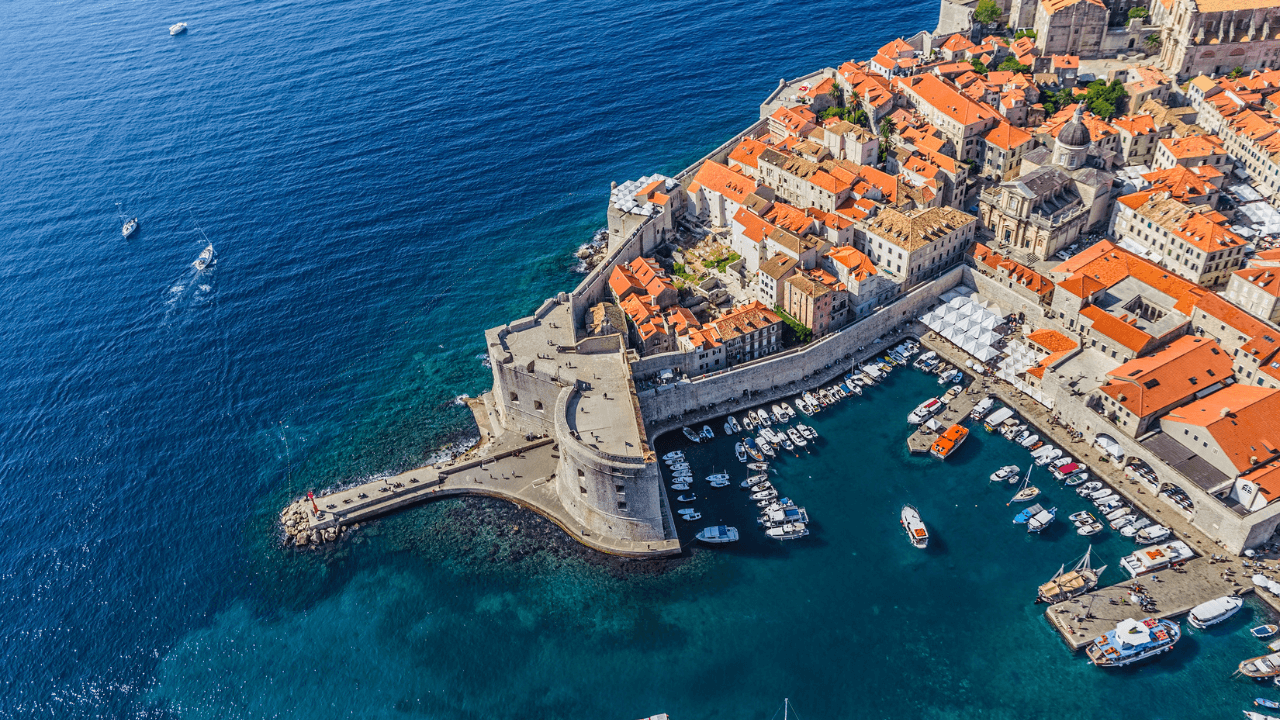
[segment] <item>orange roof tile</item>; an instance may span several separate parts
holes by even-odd
[[[983,137],[990,144],[1007,151],[1021,146],[1032,141],[1032,135],[1006,122],[1001,122],[986,133]]]
[[[722,164],[709,160],[703,162],[694,176],[689,189],[695,192],[700,187],[720,194],[736,202],[740,203],[750,194],[756,190],[757,186],[751,179],[733,171]]]
[[[1238,471],[1244,471],[1280,452],[1280,391],[1238,383],[1219,390],[1201,399],[1172,411],[1166,416],[1168,420],[1205,428],[1217,442],[1226,457]]]
[[[1218,137],[1209,135],[1197,135],[1180,138],[1165,138],[1158,141],[1160,145],[1170,152],[1175,159],[1182,159],[1204,157],[1221,154],[1225,154],[1222,142]]]
[[[759,154],[769,146],[753,138],[744,138],[740,144],[729,154],[728,159],[753,168],[757,168]]]
[[[1131,412],[1140,417],[1145,417],[1177,403],[1214,384],[1232,377],[1232,358],[1212,339],[1190,336],[1183,336],[1153,355],[1132,359],[1107,374],[1108,380],[1099,390],[1118,401]]]

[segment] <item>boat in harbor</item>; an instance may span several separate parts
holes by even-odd
[[[1080,511],[1069,516],[1069,520],[1078,525],[1084,523],[1091,523],[1096,522],[1096,518],[1092,514],[1087,511]]]
[[[803,523],[807,524],[809,520],[806,509],[793,506],[774,509],[766,508],[758,519],[758,523],[767,528],[778,527],[788,524]]]
[[[1196,556],[1184,541],[1175,541],[1170,543],[1144,548],[1121,558],[1119,562],[1121,567],[1133,578],[1161,570],[1173,564],[1183,562]]]
[[[746,464],[748,469],[760,472],[766,472],[769,468],[769,464],[766,462],[754,462]]]
[[[1272,624],[1265,624],[1250,629],[1250,634],[1259,639],[1265,639],[1275,634],[1280,631],[1280,625]]]
[[[1040,441],[1039,435],[1032,433],[1018,441],[1018,444],[1025,448],[1030,448]]]
[[[1149,526],[1154,523],[1149,518],[1143,517],[1138,517],[1127,525],[1120,529],[1121,536],[1128,538],[1132,538],[1142,529]]]
[[[1090,474],[1087,472],[1079,472],[1063,480],[1066,487],[1075,487],[1085,483],[1090,482]]]
[[[775,457],[776,455],[775,451],[770,443],[762,436],[758,436],[756,439],[757,446],[763,454],[771,458]]]
[[[1051,474],[1059,480],[1064,480],[1084,470],[1084,466],[1073,462],[1051,468]]]
[[[745,490],[751,489],[755,486],[768,482],[768,476],[765,474],[757,474],[747,478],[740,483],[740,487]]]
[[[695,536],[697,540],[710,544],[721,544],[735,542],[739,540],[739,533],[736,527],[722,525],[716,526],[706,527]]]
[[[684,460],[685,454],[681,451],[674,451],[666,453],[663,457],[663,460],[669,463],[680,462]]]
[[[951,456],[963,443],[969,433],[968,429],[958,424],[953,424],[930,446],[930,454],[939,459],[944,460]]]
[[[789,403],[784,401],[780,405],[781,409],[787,414],[787,420],[793,419],[797,416],[796,412]]]
[[[1076,493],[1082,497],[1085,497],[1089,494],[1100,490],[1103,488],[1103,484],[1098,481],[1090,481],[1076,488]]]
[[[1030,517],[1027,522],[1027,533],[1040,533],[1054,521],[1058,509],[1054,507],[1047,510],[1043,510]]]
[[[186,32],[188,28],[187,22],[179,22],[169,27],[170,36],[175,36]]]
[[[810,392],[806,392],[803,396],[804,401],[808,404],[813,412],[817,412],[820,404],[815,396]]]
[[[669,468],[673,471],[683,471],[691,469],[689,463],[682,461],[676,462],[669,463]]]
[[[784,525],[780,527],[770,528],[766,530],[766,535],[771,538],[781,540],[788,540],[801,538],[809,534],[807,527],[802,523],[794,523]]]
[[[693,430],[688,427],[683,427],[682,431],[686,438],[693,442],[702,442],[701,436]]]
[[[803,447],[807,446],[808,442],[799,431],[796,427],[790,427],[787,431],[788,436],[793,444],[797,447]]]
[[[1145,528],[1137,533],[1134,538],[1139,544],[1148,545],[1160,542],[1168,538],[1172,534],[1169,528],[1161,525],[1157,525]]]
[[[776,489],[771,488],[763,491],[751,493],[750,498],[757,501],[764,500],[769,500],[777,497],[778,494]]]
[[[744,448],[749,457],[756,462],[748,464],[748,468],[755,469],[753,465],[762,463],[764,457],[759,448],[754,438],[748,437],[743,441]]]
[[[990,482],[1004,482],[1006,481],[1015,482],[1019,475],[1020,469],[1017,465],[1007,465],[998,469],[989,476]]]
[[[681,515],[681,519],[687,521],[695,521],[701,519],[701,513],[695,512]]]
[[[927,529],[915,507],[905,503],[901,510],[901,524],[906,532],[911,543],[917,548],[923,549],[927,547],[929,537]]]
[[[926,365],[937,357],[936,351],[930,350],[917,358],[913,364],[916,369],[924,370]]]
[[[730,428],[730,434],[736,434],[742,431],[742,429],[736,418],[732,416],[728,416],[726,423],[727,422]]]
[[[726,479],[721,479],[719,480],[713,480],[709,483],[711,487],[716,488],[726,487],[730,485],[730,481]]]
[[[795,445],[791,442],[787,436],[783,435],[779,435],[779,443],[785,451],[792,452],[794,453],[795,449]]]
[[[1280,719],[1272,715],[1267,715],[1253,711],[1246,710],[1242,713],[1247,720],[1280,720]],[[1254,703],[1257,704],[1257,698]]]
[[[1259,679],[1275,677],[1280,675],[1280,652],[1247,659],[1239,663],[1238,672],[1244,676]]]
[[[697,500],[696,494],[692,493],[678,495],[676,499],[680,502],[693,502]]]
[[[1041,448],[1041,450],[1034,454],[1035,460],[1035,464],[1043,466],[1048,464],[1062,455],[1061,449],[1050,445],[1046,445]]]
[[[701,432],[702,437],[709,441],[714,438],[714,434],[712,428],[708,425],[704,425]]]
[[[994,398],[987,397],[977,403],[970,412],[969,417],[976,421],[981,420],[990,410],[994,404]]]
[[[748,455],[744,443],[740,441],[735,443],[734,449],[735,455],[738,461],[744,463],[748,462]]]
[[[796,428],[806,440],[815,440],[818,436],[817,432],[811,427],[804,424],[797,424]]]
[[[1018,524],[1026,524],[1032,516],[1044,511],[1044,507],[1037,503],[1019,512],[1013,519],[1013,523]]]
[[[1029,465],[1027,473],[1021,484],[1019,489],[1015,495],[1011,498],[1010,503],[1029,502],[1040,494],[1040,490],[1028,482],[1033,468]]]
[[[1080,560],[1069,570],[1065,570],[1065,565],[1061,566],[1051,580],[1038,588],[1038,602],[1055,603],[1070,599],[1091,591],[1097,587],[1100,576],[1105,570],[1107,566],[1096,569],[1092,568],[1090,563],[1092,546],[1090,546]]]
[[[679,508],[676,512],[681,515],[691,514],[697,512],[697,510],[693,508]]]
[[[1113,630],[1093,640],[1085,650],[1091,663],[1099,667],[1120,667],[1130,665],[1166,652],[1170,651],[1180,638],[1181,630],[1177,622],[1166,619],[1148,618],[1143,620],[1127,619],[1120,621]]]
[[[1077,525],[1077,533],[1078,535],[1087,537],[1101,532],[1104,528],[1102,524],[1098,522],[1093,522],[1087,524]]]
[[[690,489],[689,483],[678,482],[672,484],[671,487],[674,490],[681,491],[685,491]]]
[[[925,401],[915,408],[908,416],[907,420],[910,425],[919,425],[927,419],[938,412],[943,409],[943,404],[936,396]]]
[[[707,481],[712,483],[719,482],[728,482],[731,476],[726,472],[723,473],[716,473],[711,475],[706,478]]]
[[[789,418],[789,417],[778,404],[773,404],[770,409],[773,416],[776,418],[778,422],[786,422]]]
[[[1006,407],[993,411],[984,421],[984,427],[987,432],[995,432],[1005,421],[1014,418],[1014,411]]]
[[[1228,619],[1241,609],[1243,602],[1242,598],[1232,595],[1227,595],[1202,603],[1191,610],[1188,615],[1188,622],[1196,628],[1203,629],[1222,622]]]

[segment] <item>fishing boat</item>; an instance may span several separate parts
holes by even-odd
[[[990,397],[987,397],[977,403],[968,416],[975,421],[981,420],[984,417],[994,404],[994,399]]]
[[[683,427],[682,431],[686,438],[693,442],[702,442],[702,438],[700,437],[698,433],[687,427]]]
[[[943,409],[943,403],[936,397],[925,401],[915,408],[908,416],[907,420],[910,425],[919,425],[936,413]]]
[[[769,464],[765,462],[755,462],[747,464],[747,468],[753,470],[761,472],[767,471],[769,468]]]
[[[1195,557],[1194,553],[1182,540],[1141,549],[1120,559],[1120,565],[1130,576],[1134,578],[1164,569],[1172,564],[1185,561]]]
[[[748,437],[743,442],[744,448],[747,453],[754,462],[748,464],[748,468],[755,469],[754,465],[763,464],[763,456],[754,438]]]
[[[1010,503],[1021,502],[1028,502],[1036,497],[1040,494],[1040,490],[1036,487],[1029,484],[1032,468],[1030,465],[1027,474],[1023,480],[1017,493],[1011,498]]]
[[[687,521],[695,521],[701,519],[701,514],[697,512],[686,514],[681,515],[681,519]]]
[[[797,415],[795,411],[790,404],[784,401],[780,404],[781,408],[787,415],[787,420],[794,419]]]
[[[984,427],[987,432],[995,432],[1005,421],[1014,417],[1014,411],[1006,407],[994,411],[984,420]]]
[[[1037,503],[1019,512],[1014,518],[1012,523],[1019,524],[1024,524],[1028,522],[1031,517],[1045,510],[1041,505]]]
[[[1127,619],[1120,621],[1113,630],[1093,640],[1086,650],[1089,660],[1097,667],[1117,667],[1126,666],[1170,651],[1180,638],[1181,632],[1180,626],[1175,621],[1153,618],[1143,620]]]
[[[1238,672],[1248,677],[1262,679],[1280,675],[1280,652],[1247,659],[1241,662],[1238,667]]]
[[[990,482],[1003,482],[1007,480],[1015,480],[1019,475],[1020,468],[1016,465],[1007,465],[998,469],[989,476]]]
[[[1055,507],[1044,510],[1030,517],[1027,522],[1027,533],[1040,533],[1052,523],[1056,516],[1057,508]]]
[[[906,532],[912,545],[921,549],[927,547],[929,537],[927,529],[915,507],[905,503],[901,510],[901,524]]]
[[[685,491],[690,489],[689,484],[680,482],[671,484],[671,489],[679,491]]]
[[[1057,603],[1073,598],[1093,590],[1098,584],[1100,575],[1104,572],[1107,566],[1096,569],[1092,568],[1090,562],[1092,545],[1070,571],[1065,571],[1065,565],[1061,566],[1051,580],[1038,588],[1038,602]]]
[[[739,540],[739,533],[736,527],[720,525],[705,528],[696,535],[696,539],[702,542],[710,544],[721,544],[735,542]]]
[[[797,428],[792,427],[787,430],[788,436],[793,444],[798,447],[803,447],[807,446],[808,442],[798,430]]]
[[[1188,615],[1188,622],[1196,628],[1203,629],[1222,622],[1228,619],[1241,609],[1243,602],[1242,598],[1232,595],[1227,595],[1200,604],[1193,608]]]
[[[797,424],[796,428],[806,440],[815,440],[818,436],[817,432],[811,427],[804,424]]]
[[[187,22],[179,22],[169,27],[170,36],[175,36],[186,32],[188,28]]]
[[[738,461],[744,463],[748,462],[748,455],[744,443],[740,441],[735,443],[734,449],[735,455]]]
[[[202,271],[213,262],[213,257],[214,251],[213,246],[211,243],[205,247],[192,264],[198,271]]]
[[[766,530],[766,535],[771,538],[781,540],[786,540],[797,539],[808,535],[809,531],[803,523],[793,523],[774,528],[770,528]]]
[[[680,502],[693,502],[697,500],[697,497],[695,493],[689,493],[677,496],[677,500]]]
[[[969,433],[968,429],[958,424],[953,424],[931,445],[930,454],[941,460],[945,460],[955,452],[963,443]]]
[[[702,437],[709,441],[714,438],[714,434],[712,428],[708,425],[704,425],[701,432]]]
[[[1148,545],[1160,542],[1168,538],[1171,534],[1170,529],[1164,526],[1156,525],[1144,529],[1138,532],[1135,536],[1135,541],[1140,544]]]
[[[1256,638],[1263,639],[1270,637],[1280,631],[1280,625],[1270,624],[1262,625],[1250,629],[1250,633]]]

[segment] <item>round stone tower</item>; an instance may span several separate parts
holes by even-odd
[[[1084,102],[1080,102],[1077,106],[1073,117],[1061,130],[1057,138],[1053,154],[1052,163],[1073,171],[1083,166],[1087,155],[1087,151],[1091,142],[1089,131],[1083,121]]]

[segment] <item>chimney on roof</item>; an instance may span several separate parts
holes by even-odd
[[[1118,394],[1118,400],[1121,402],[1125,402],[1127,399],[1126,395],[1122,394]]]
[[[1260,462],[1257,456],[1250,456],[1250,464],[1252,465],[1256,465]]]
[[[1224,418],[1228,417],[1231,413],[1229,407],[1223,407],[1220,411],[1219,418]]]

